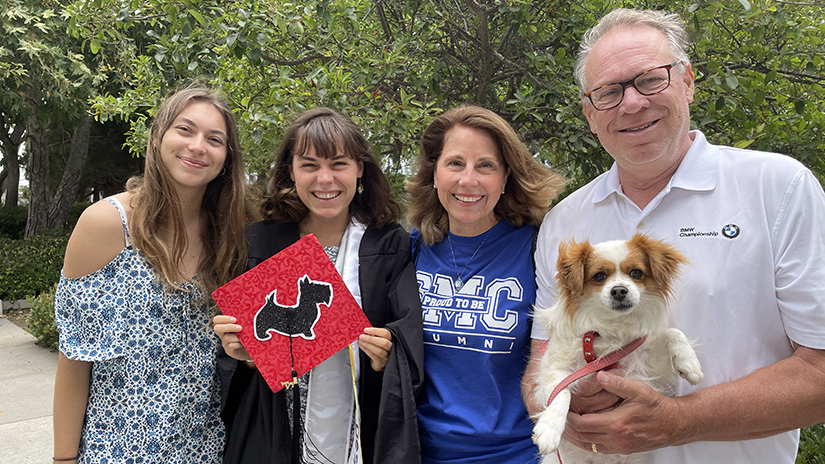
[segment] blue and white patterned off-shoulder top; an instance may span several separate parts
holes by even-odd
[[[220,463],[226,431],[219,416],[220,398],[215,362],[219,339],[208,326],[209,314],[198,287],[190,282],[184,285],[184,291],[164,292],[152,267],[139,250],[131,246],[124,208],[115,197],[106,198],[119,210],[126,237],[126,247],[109,263],[99,270],[77,279],[61,276],[55,299],[55,313],[60,337],[59,350],[69,359],[92,362],[89,396],[80,444],[78,463]]]

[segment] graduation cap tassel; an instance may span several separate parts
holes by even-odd
[[[292,380],[291,384],[286,386],[287,389],[292,388],[293,402],[293,462],[297,464],[301,462],[301,456],[300,437],[302,433],[301,420],[301,408],[300,387],[298,383],[297,374],[294,364],[294,356],[292,342],[292,335],[289,338],[289,347],[291,359],[292,374]]]
[[[293,462],[300,463],[302,454],[300,444],[301,443],[300,434],[302,434],[301,421],[300,413],[301,415],[300,391],[299,393],[300,387],[296,386],[293,390]]]

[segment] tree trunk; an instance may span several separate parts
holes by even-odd
[[[8,176],[4,185],[6,195],[4,207],[16,207],[19,199],[18,188],[19,188],[20,170],[18,156],[19,148],[22,142],[25,131],[25,124],[14,124],[14,130],[9,134],[4,130],[0,130],[0,144],[2,147],[4,161],[6,172]],[[1,125],[5,130],[6,125]]]
[[[476,9],[479,21],[478,28],[478,37],[482,54],[482,61],[479,65],[479,69],[475,100],[477,104],[485,105],[488,100],[487,95],[494,71],[493,66],[493,47],[490,42],[489,29],[489,20],[492,13],[486,9],[476,5]]]
[[[4,166],[1,172],[0,170],[0,196],[2,196],[6,189],[5,182],[8,176],[8,171],[7,171]]]
[[[25,231],[25,238],[34,236],[47,229],[50,202],[49,189],[49,162],[47,136],[45,127],[38,117],[36,109],[41,105],[40,90],[36,84],[30,88],[28,97],[33,110],[27,121],[27,149],[29,160],[28,164],[30,200],[28,211],[28,218]]]
[[[73,203],[77,195],[78,186],[84,170],[88,154],[92,117],[86,114],[74,132],[70,154],[59,185],[52,201],[48,216],[48,229],[55,229],[61,227],[67,220]]]

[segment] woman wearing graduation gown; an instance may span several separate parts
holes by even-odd
[[[316,236],[372,324],[357,340],[354,370],[346,348],[301,377],[297,388],[300,406],[296,408],[295,387],[272,393],[235,334],[253,327],[240,327],[232,316],[215,316],[215,331],[221,338],[224,351],[218,362],[222,383],[222,415],[228,434],[224,462],[233,464],[254,463],[420,463],[415,397],[423,382],[422,319],[409,236],[396,221],[401,212],[364,136],[351,119],[330,108],[316,108],[300,114],[288,129],[278,153],[261,210],[264,220],[247,228],[249,269],[310,233]],[[357,407],[352,389],[352,372],[357,372]]]

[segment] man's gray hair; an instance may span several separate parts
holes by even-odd
[[[688,35],[680,18],[677,14],[667,13],[651,10],[638,10],[619,8],[613,10],[606,15],[593,27],[586,32],[581,41],[575,66],[574,77],[580,90],[580,98],[584,96],[586,82],[584,76],[584,67],[590,52],[597,41],[613,29],[617,27],[636,27],[647,26],[659,30],[667,39],[674,60],[681,60],[683,65],[690,63],[686,48],[687,48]]]

